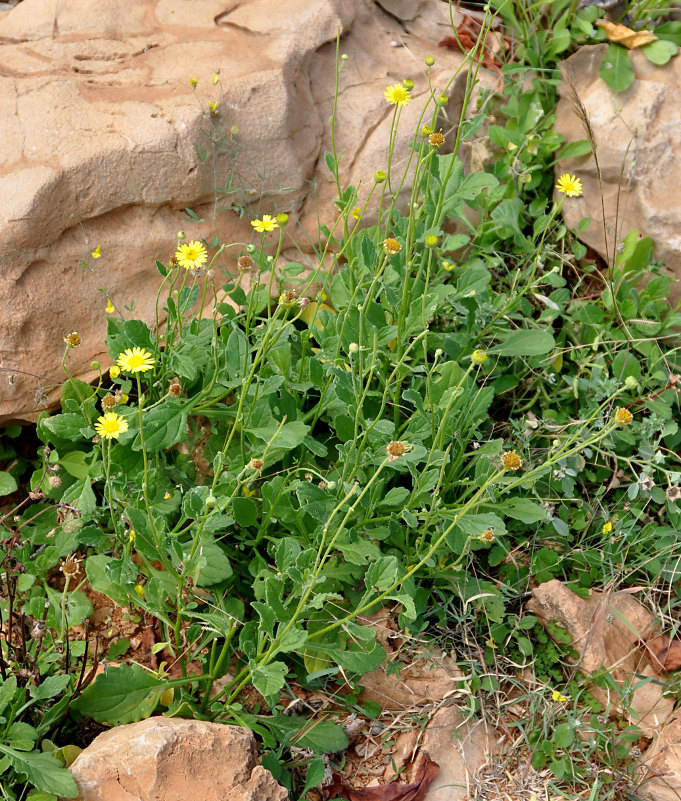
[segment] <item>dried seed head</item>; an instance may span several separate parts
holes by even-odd
[[[70,556],[63,560],[60,566],[60,571],[67,577],[72,577],[78,574],[80,569],[79,564],[79,560],[72,556]]]
[[[63,338],[64,343],[70,348],[76,348],[80,346],[82,341],[80,335],[74,331]]]
[[[297,299],[297,293],[293,290],[286,290],[279,296],[279,303],[284,306],[289,307],[295,303]]]
[[[168,388],[168,394],[173,397],[179,397],[182,391],[181,384],[176,380],[171,382]]]
[[[237,261],[237,265],[239,270],[243,272],[247,272],[251,270],[255,267],[255,263],[251,256],[247,255],[241,255]]]
[[[672,486],[667,489],[666,494],[667,499],[671,502],[675,502],[681,498],[681,487],[677,486]]]
[[[487,543],[491,543],[495,541],[495,535],[493,529],[485,529],[479,536],[480,540]]]
[[[410,444],[400,441],[390,441],[386,447],[386,452],[388,456],[388,461],[395,461],[402,457],[402,456],[413,448]]]
[[[255,471],[261,471],[264,466],[264,461],[259,458],[252,458],[249,463],[250,468]]]
[[[101,402],[102,410],[105,412],[111,411],[113,409],[117,406],[117,401],[113,394],[108,394],[103,397]]]
[[[56,489],[60,487],[62,483],[62,479],[57,475],[50,475],[48,478],[48,483],[51,488]]]

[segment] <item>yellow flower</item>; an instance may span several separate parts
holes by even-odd
[[[390,256],[395,255],[400,252],[401,248],[401,244],[397,240],[393,238],[386,238],[383,244],[385,252]]]
[[[136,532],[132,529],[131,528],[128,535],[128,539],[129,543],[133,543],[135,540],[136,536]]]
[[[95,430],[100,437],[104,439],[117,439],[120,435],[128,430],[128,423],[121,416],[114,412],[108,412],[99,417],[95,424]]]
[[[213,73],[213,77],[212,78],[213,84],[217,84],[219,80],[219,70]]]
[[[200,241],[190,241],[189,243],[183,244],[178,247],[175,254],[178,264],[186,269],[193,269],[200,268],[207,260],[207,254],[205,246]]]
[[[384,94],[387,102],[391,104],[400,107],[406,106],[411,100],[410,94],[403,84],[398,83],[387,87]]]
[[[245,486],[242,489],[243,495],[246,497],[252,497],[256,494],[256,490]]]
[[[450,271],[454,270],[456,267],[455,263],[450,263],[450,262],[446,260],[442,262],[442,265],[445,270]]]
[[[63,338],[64,343],[70,348],[75,348],[79,347],[82,341],[80,335],[76,332],[71,332],[68,336]]]
[[[361,213],[361,209],[359,206],[355,206],[350,213],[352,217],[356,220],[360,219]]]
[[[523,464],[521,457],[514,451],[507,451],[502,454],[501,459],[501,463],[504,470],[513,471],[520,469]]]
[[[558,691],[554,690],[552,694],[552,700],[555,702],[563,702],[567,701],[567,698]]]
[[[486,361],[488,357],[485,351],[481,349],[477,349],[472,352],[471,359],[474,364],[482,365]]]
[[[166,491],[164,495],[164,500],[168,500],[171,499],[172,495],[169,491]]]
[[[151,353],[139,347],[134,347],[131,349],[127,349],[117,357],[117,365],[122,371],[130,373],[144,372],[153,368],[154,364],[154,359]]]
[[[198,85],[198,80],[196,77],[192,77],[189,81],[191,87],[194,88]]]
[[[491,543],[495,541],[495,535],[493,529],[486,529],[479,535],[478,539],[482,541],[482,542]]]
[[[218,110],[219,101],[211,102],[209,101],[207,104],[211,114],[215,115],[218,113],[217,108]]]
[[[569,197],[578,197],[582,195],[582,185],[581,180],[574,175],[571,176],[568,172],[559,177],[556,186],[557,190]]]
[[[620,425],[629,425],[633,420],[633,416],[629,410],[625,408],[621,407],[616,410],[614,417],[616,423]]]
[[[602,533],[604,534],[608,534],[612,531],[613,527],[612,522],[608,521],[602,527]]]
[[[120,396],[120,403],[123,405],[127,404],[129,399],[129,395],[125,393],[121,393]]]
[[[139,584],[136,584],[134,588],[135,591],[141,599],[144,595],[145,590],[143,586]]]
[[[445,138],[441,131],[430,134],[427,140],[429,145],[434,148],[440,148],[445,142]]]
[[[115,379],[119,377],[121,371],[119,367],[116,366],[112,366],[109,370],[109,374],[111,379]]]
[[[101,257],[101,247],[99,244],[95,249],[95,250],[91,252],[93,259],[97,259]]]
[[[297,298],[297,293],[293,290],[285,290],[279,297],[279,304],[285,307],[289,307],[293,305]]]
[[[251,221],[251,224],[258,233],[270,232],[279,227],[279,226],[275,219],[269,214],[264,214],[262,218]]]
[[[115,308],[111,300],[108,297],[107,301],[107,305],[105,309],[105,312],[109,314],[113,313],[115,310]]]

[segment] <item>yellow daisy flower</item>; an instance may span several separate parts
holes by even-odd
[[[406,106],[410,102],[411,98],[410,93],[403,84],[397,83],[393,85],[386,87],[384,95],[387,102],[391,104],[400,107]]]
[[[97,433],[102,439],[117,439],[120,435],[128,430],[128,423],[121,416],[114,412],[108,412],[99,417],[94,426]]]
[[[616,411],[614,417],[616,423],[620,425],[629,425],[633,420],[633,416],[629,410],[620,406]]]
[[[275,219],[270,215],[264,214],[262,218],[251,221],[251,224],[258,233],[270,232],[279,227],[279,226]]]
[[[175,257],[179,265],[189,270],[199,268],[207,261],[207,254],[205,246],[200,241],[192,241],[181,245],[176,249]]]
[[[151,353],[139,347],[134,347],[131,349],[127,349],[117,357],[117,365],[122,371],[130,373],[144,372],[153,368],[154,364],[154,359]]]
[[[582,195],[582,185],[581,180],[574,175],[571,176],[568,172],[559,177],[556,186],[557,190],[569,197],[578,197]]]

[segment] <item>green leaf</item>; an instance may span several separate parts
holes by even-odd
[[[94,388],[85,382],[75,378],[70,378],[62,385],[61,400],[62,409],[65,409],[67,400],[73,400],[79,405],[89,398],[96,394]]]
[[[506,336],[501,344],[488,349],[488,353],[504,356],[512,356],[527,357],[547,354],[555,348],[555,342],[551,332],[538,329],[524,329],[511,332]]]
[[[187,566],[187,571],[193,575],[196,586],[200,587],[211,586],[232,577],[232,569],[228,557],[218,543],[208,540],[200,545],[191,566]]]
[[[275,694],[281,690],[285,683],[288,670],[287,666],[281,662],[272,662],[271,664],[256,668],[253,672],[253,684],[258,691],[266,698]]]
[[[85,689],[81,695],[72,703],[72,707],[82,714],[90,717],[99,722],[117,725],[139,721],[150,716],[156,707],[161,695],[168,685],[136,664],[110,667]]]
[[[587,139],[581,139],[567,144],[559,154],[557,160],[563,161],[562,160],[581,157],[590,154],[593,148]]]
[[[348,747],[349,743],[348,738],[341,726],[330,720],[314,721],[310,727],[305,729],[294,741],[298,747],[310,749],[316,754],[337,753]]]
[[[17,490],[18,486],[16,479],[9,473],[4,471],[0,473],[0,496],[9,495]]]
[[[40,791],[55,793],[64,798],[75,798],[78,794],[78,788],[71,773],[58,762],[52,755],[33,751],[27,752],[20,752],[0,744],[0,753],[5,754],[11,765],[18,774],[26,777],[27,781]]]
[[[72,451],[59,456],[59,463],[64,469],[68,473],[76,479],[84,479],[88,474],[89,467],[86,462],[88,454],[82,451]]]
[[[371,564],[365,575],[365,584],[368,590],[374,588],[379,592],[383,592],[394,584],[398,575],[398,559],[394,556],[382,556]]]
[[[185,438],[187,433],[186,429],[188,415],[192,407],[193,403],[183,403],[173,399],[167,399],[161,405],[149,409],[144,415],[143,420],[145,443],[147,451],[160,451],[173,445]],[[142,450],[141,440],[139,432],[132,446],[133,450]]]
[[[292,449],[302,444],[311,427],[301,421],[294,421],[289,423],[285,423],[277,433],[278,426],[274,423],[266,427],[252,428],[248,428],[248,433],[255,437],[268,443],[273,440],[272,445],[277,448],[282,448],[288,450]]]
[[[599,75],[612,90],[616,92],[624,91],[630,87],[635,78],[633,69],[628,52],[624,47],[614,44],[610,44],[603,58],[599,71]]]
[[[655,28],[655,34],[659,39],[672,42],[678,46],[681,46],[681,21],[669,21]]]
[[[656,40],[640,48],[647,58],[654,64],[661,66],[666,64],[678,53],[678,49],[677,45],[670,41],[664,40]]]
[[[0,714],[1,714],[14,697],[17,687],[17,681],[15,676],[11,675],[0,685]]]
[[[136,583],[137,571],[130,561],[115,559],[105,553],[88,557],[86,564],[86,575],[93,589],[106,595],[121,605],[127,605],[130,595]]]
[[[235,497],[232,502],[233,513],[236,521],[241,527],[252,526],[257,523],[257,505],[252,499],[243,497]]]
[[[37,700],[47,700],[61,694],[70,684],[71,678],[69,674],[57,674],[48,677],[37,687],[30,686],[29,690],[32,697]]]
[[[45,429],[58,439],[62,439],[71,442],[83,440],[91,437],[95,435],[94,428],[91,428],[88,421],[83,415],[74,413],[62,413],[52,417],[44,418],[40,421],[39,426]]]
[[[565,723],[561,723],[556,726],[553,732],[551,739],[554,745],[559,748],[569,748],[575,740],[575,732],[572,725]]]
[[[546,513],[540,505],[527,499],[521,498],[511,498],[506,501],[503,506],[498,509],[505,511],[508,516],[528,524],[544,521],[546,518]]]
[[[320,785],[323,780],[325,773],[325,767],[324,762],[320,759],[314,759],[308,766],[305,779],[305,784],[301,793],[300,797],[305,798],[309,790]]]

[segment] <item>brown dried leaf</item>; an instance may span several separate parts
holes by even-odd
[[[404,784],[396,781],[374,787],[370,787],[357,790],[337,773],[333,772],[332,783],[324,788],[324,801],[337,798],[342,798],[351,801],[423,801],[432,781],[436,778],[439,772],[439,765],[430,759],[429,753],[422,751],[415,769],[414,783]]]
[[[677,639],[672,640],[665,634],[654,637],[643,644],[647,654],[656,670],[668,672],[681,668],[681,640]]]
[[[614,23],[607,20],[597,20],[595,24],[603,28],[609,40],[614,43],[621,44],[629,50],[639,48],[658,39],[651,31],[636,31],[623,25]]]

